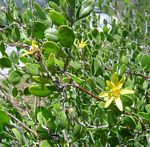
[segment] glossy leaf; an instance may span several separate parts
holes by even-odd
[[[77,19],[80,19],[85,17],[89,15],[93,9],[94,7],[95,1],[93,0],[83,0],[81,6],[80,10],[79,11],[79,16],[78,14]]]
[[[40,84],[46,84],[50,82],[50,80],[46,77],[36,76],[32,76],[32,80],[37,83]]]
[[[49,95],[51,92],[47,87],[47,86],[35,84],[36,85],[33,85],[29,86],[29,92],[34,95],[37,96],[41,97],[45,97]]]
[[[1,126],[3,124],[9,124],[10,122],[10,118],[4,111],[0,110],[0,122]]]
[[[48,69],[50,70],[54,67],[55,59],[54,60],[55,56],[53,53],[51,53],[48,58],[47,65]]]

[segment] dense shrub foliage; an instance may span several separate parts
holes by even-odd
[[[37,2],[23,0],[24,8],[20,9],[13,0],[8,0],[5,7],[0,6],[0,53],[1,51],[0,63],[0,146],[36,147],[63,146],[91,146],[113,146],[146,146],[150,145],[150,79],[149,73],[150,67],[150,57],[149,52],[150,46],[149,29],[149,12],[145,10],[141,13],[135,9],[133,5],[127,0],[122,1],[100,0],[95,2],[94,0],[71,0],[51,1],[42,8]],[[123,6],[121,11],[120,5]]]

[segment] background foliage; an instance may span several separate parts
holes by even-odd
[[[121,1],[106,1],[100,0],[95,2],[94,0],[60,0],[47,2],[45,6],[41,7],[37,2],[22,0],[24,7],[21,11],[19,7],[14,0],[7,0],[4,6],[0,5],[0,50],[1,54],[0,63],[0,143],[1,146],[38,146],[42,147],[49,146],[127,146],[146,146],[150,145],[150,85],[149,80],[150,58],[149,51],[150,47],[149,36],[149,11],[139,7],[143,1],[141,1],[136,5],[127,0]],[[106,90],[106,80],[111,80],[111,75],[116,72],[119,72],[119,79],[124,76],[127,77],[123,88],[127,87],[135,91],[134,95],[120,96],[123,103],[124,111],[121,113],[113,102],[108,108],[104,108],[105,100],[98,97],[99,93]],[[12,51],[8,54],[12,47],[16,47],[16,51]],[[102,16],[107,14],[107,19],[102,19]],[[8,71],[8,74],[3,74],[4,69]],[[142,9],[142,13],[137,10]]]

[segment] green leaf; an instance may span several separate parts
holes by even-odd
[[[61,112],[60,113],[60,125],[61,129],[67,128],[68,122],[64,111],[63,111]]]
[[[14,134],[17,140],[22,144],[22,136],[20,132],[15,128],[13,128],[12,131]]]
[[[76,138],[80,138],[79,133],[80,135],[81,130],[81,126],[77,124],[75,124],[73,131],[73,137]]]
[[[133,117],[129,116],[126,116],[123,120],[123,125],[124,125],[130,128],[131,129],[135,129],[136,127],[136,123]]]
[[[101,40],[100,34],[97,28],[95,28],[92,32],[92,34],[93,38],[96,43],[97,44],[98,44],[102,41]]]
[[[45,52],[49,54],[50,53],[59,54],[61,51],[59,47],[55,42],[51,41],[47,41],[46,43],[45,41],[42,47],[44,50],[45,51],[47,51]]]
[[[23,75],[21,72],[16,70],[16,71],[11,72],[10,76],[9,77],[9,82],[15,85],[19,83],[20,83],[21,80]]]
[[[47,140],[43,140],[40,144],[40,147],[51,147],[51,146]]]
[[[47,28],[45,24],[42,22],[36,21],[34,24],[33,31],[34,32],[32,32],[34,37],[36,38],[43,39],[45,35],[44,32]]]
[[[45,77],[37,76],[32,76],[32,81],[33,81],[39,84],[46,84],[50,83],[50,82],[49,78]]]
[[[48,68],[51,72],[51,69],[53,69],[55,61],[55,55],[52,53],[51,53],[48,58],[47,65]]]
[[[129,58],[126,56],[122,56],[121,60],[121,64],[122,63],[126,65],[129,63]]]
[[[50,7],[56,11],[59,12],[61,11],[58,5],[55,3],[51,1],[50,0],[49,5]]]
[[[38,112],[37,115],[37,119],[41,126],[42,125],[43,125],[45,121],[44,116],[43,118],[42,112]]]
[[[128,4],[129,0],[124,0],[124,3],[127,4]]]
[[[104,33],[107,34],[108,34],[109,29],[108,29],[107,25],[104,25],[103,30]]]
[[[70,9],[74,10],[72,9],[74,9],[76,4],[76,0],[67,0],[68,5],[69,3]]]
[[[0,44],[0,51],[3,56],[5,55],[5,48],[6,50],[4,43],[2,41]]]
[[[18,94],[18,90],[15,86],[12,91],[12,94],[15,98]]]
[[[149,124],[150,122],[150,117],[149,113],[141,112],[139,114],[141,118],[142,118],[144,122]]]
[[[39,4],[35,2],[33,2],[33,8],[34,8],[36,13],[39,18],[43,19],[47,19],[45,14],[43,10]]]
[[[19,64],[18,56],[16,52],[14,51],[12,51],[10,55],[10,60],[11,58],[12,63],[17,64]]]
[[[19,27],[14,27],[12,30],[11,34],[13,38],[13,40],[17,42],[18,41],[20,40],[20,32],[18,28]]]
[[[63,15],[58,12],[54,10],[50,10],[50,11],[49,15],[52,21],[56,26],[65,25],[67,24],[67,20],[66,19]]]
[[[73,74],[69,73],[69,74],[74,81],[79,84],[83,83],[84,81],[84,80],[80,78]]]
[[[122,102],[124,107],[128,106],[126,107],[128,107],[132,105],[133,104],[133,100],[130,96],[124,95],[121,96],[121,100]]]
[[[61,68],[65,67],[64,66],[64,62],[55,58],[54,60],[55,64],[56,64]]]
[[[72,61],[70,64],[73,68],[78,69],[82,68],[81,67],[81,63],[80,63],[76,61]]]
[[[95,1],[93,0],[83,0],[82,3],[81,7],[79,11],[79,16],[77,16],[77,19],[80,19],[85,17],[89,15],[93,9],[95,4]]]
[[[47,86],[35,84],[36,85],[33,85],[29,86],[29,92],[34,95],[37,96],[41,97],[45,97],[49,95],[51,92],[48,88]]]
[[[58,39],[61,44],[65,47],[71,47],[73,44],[75,39],[75,35],[73,29],[72,29],[69,27],[65,25],[63,25],[59,27],[58,34]]]
[[[39,71],[38,66],[37,64],[27,63],[25,66],[26,71],[30,74],[33,75],[39,75]]]
[[[10,59],[6,57],[2,57],[4,58],[0,58],[0,67],[5,68],[10,68],[12,65],[12,63]]]
[[[149,70],[150,68],[150,55],[146,55],[146,54],[142,56],[141,63],[142,67],[146,69],[147,70]]]
[[[0,110],[0,125],[3,124],[9,124],[10,122],[10,118],[4,111]]]
[[[29,24],[30,20],[31,21],[33,17],[32,11],[28,9],[23,13],[22,18],[24,22],[24,23]]]
[[[123,64],[120,69],[119,71],[119,75],[123,75],[124,74],[126,69],[126,66],[127,65]]]
[[[21,56],[20,59],[21,62],[24,63],[24,64],[28,62],[28,60],[25,56]]]
[[[150,115],[150,104],[147,104],[145,107],[145,108],[148,114],[149,113]]]
[[[58,41],[58,31],[54,28],[48,28],[50,29],[46,29],[44,33],[45,33],[45,37],[49,40],[52,41],[56,41],[54,42]]]

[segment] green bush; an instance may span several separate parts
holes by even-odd
[[[0,50],[1,54],[0,61],[0,140],[0,146],[16,146],[21,147],[38,146],[42,147],[55,146],[146,146],[150,146],[150,82],[149,84],[150,59],[149,48],[150,50],[149,33],[149,15],[147,11],[143,11],[143,15],[138,11],[126,0],[119,2],[125,8],[122,12],[118,11],[118,1],[104,1],[100,0],[96,2],[93,0],[61,0],[47,3],[46,7],[41,7],[37,2],[24,1],[24,8],[23,12],[19,11],[17,6],[14,1],[7,1],[7,7],[1,10],[0,17]],[[10,51],[12,46],[16,47],[16,51]],[[100,10],[104,13],[97,13],[96,9]],[[102,20],[103,15],[109,17]],[[3,70],[8,71],[8,73],[4,75]]]

